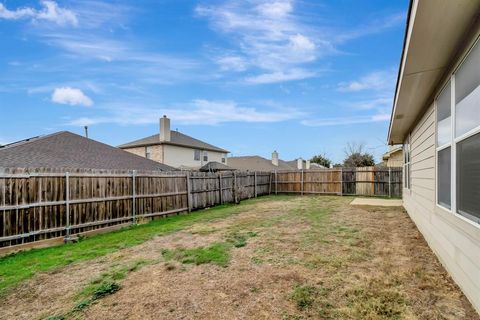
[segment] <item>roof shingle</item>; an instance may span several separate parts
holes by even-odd
[[[0,147],[0,168],[56,168],[89,169],[126,170],[165,171],[175,170],[168,166],[130,153],[114,147],[81,136],[67,131],[64,131],[45,136],[37,137]]]
[[[137,140],[118,146],[119,148],[123,149],[142,146],[155,145],[166,144],[187,147],[199,149],[220,152],[226,153],[230,152],[226,150],[207,143],[189,136],[177,131],[171,131],[171,137],[170,141],[160,141],[159,133],[145,138]]]

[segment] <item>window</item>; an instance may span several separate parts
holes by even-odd
[[[480,114],[479,110],[480,102],[480,46],[477,42],[460,66],[451,77],[449,82],[440,94],[436,100],[437,120],[437,199],[438,204],[480,224],[480,164]]]
[[[442,206],[448,209],[451,209],[451,138],[452,140],[451,127],[451,82],[449,81],[438,97],[436,102],[437,110],[437,189],[437,203]]]
[[[463,140],[457,144],[457,205],[458,213],[470,218],[475,221],[480,222],[480,138],[480,133],[477,134]]]
[[[451,139],[451,87],[449,82],[445,87],[442,92],[439,96],[437,100],[437,147],[443,146],[450,143]]]
[[[438,173],[437,177],[438,181],[438,204],[443,206],[449,209],[451,208],[451,187],[450,183],[451,177],[451,148],[450,147],[443,149],[438,152]]]
[[[455,128],[456,126],[455,136],[459,137],[467,133],[480,125],[480,114],[479,110],[480,100],[480,45],[474,47],[458,70],[455,75],[455,113]]]
[[[201,151],[196,149],[195,151],[194,149],[194,160],[196,161],[200,161],[201,153]]]
[[[410,142],[410,135],[404,145],[404,188],[410,189],[411,185],[411,167]]]
[[[227,156],[223,155],[221,161],[223,163],[227,162],[226,161],[226,157]]]
[[[207,151],[203,151],[203,161],[208,161],[208,152]]]
[[[454,108],[455,116],[455,132],[456,168],[454,168],[456,179],[456,190],[453,192],[456,197],[456,212],[470,219],[480,223],[480,114],[479,110],[480,102],[480,46],[477,42],[455,74],[455,104]]]
[[[151,159],[151,148],[150,146],[146,146],[145,149],[145,156],[147,159]]]

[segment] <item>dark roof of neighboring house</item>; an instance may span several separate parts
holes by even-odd
[[[279,165],[277,166],[273,165],[271,160],[258,156],[242,156],[238,157],[232,157],[228,158],[228,165],[233,168],[240,170],[265,171],[295,170],[297,167],[292,167],[286,162],[282,160],[279,160]]]
[[[205,172],[228,171],[234,171],[235,169],[228,166],[222,163],[221,163],[213,161],[211,162],[209,162],[205,165],[200,168],[199,171]]]
[[[162,171],[169,171],[174,169],[168,166],[130,153],[103,143],[66,131],[56,133],[32,138],[9,144],[0,147],[0,167],[5,168],[53,168],[86,169],[127,170]]]
[[[287,164],[294,169],[298,169],[298,158],[290,161],[286,161]],[[310,165],[310,170],[315,169],[325,169],[325,167],[319,164],[311,162]],[[302,165],[304,170],[306,170],[306,160],[303,160],[302,158]]]
[[[118,146],[120,148],[124,149],[128,148],[145,146],[166,144],[199,149],[219,152],[228,153],[229,151],[204,142],[189,136],[177,131],[171,131],[171,137],[170,141],[160,141],[159,133],[145,138],[137,140]]]

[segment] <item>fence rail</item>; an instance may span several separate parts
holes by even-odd
[[[401,196],[401,168],[384,169],[368,168],[332,169],[315,171],[247,172],[207,173],[196,172],[166,173],[106,171],[78,171],[63,172],[39,169],[34,172],[22,169],[11,170],[0,172],[0,247],[8,247],[46,239],[64,237],[68,239],[71,235],[129,223],[134,224],[146,219],[209,207],[225,203],[237,203],[242,200],[275,193],[359,195]]]

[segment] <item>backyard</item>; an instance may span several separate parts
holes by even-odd
[[[477,314],[428,247],[422,236],[401,207],[365,207],[351,206],[352,197],[324,196],[282,196],[265,197],[244,201],[239,205],[225,205],[155,221],[123,230],[84,239],[75,244],[35,250],[0,258],[0,318],[6,319],[246,319],[479,319]]]

